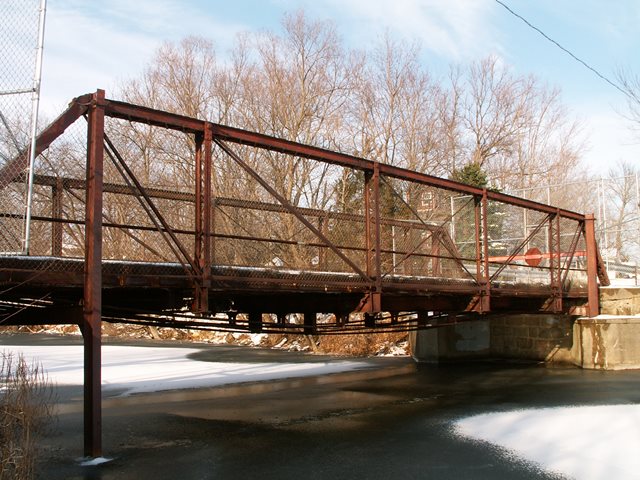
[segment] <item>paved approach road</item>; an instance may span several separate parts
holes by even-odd
[[[410,358],[373,360],[371,370],[326,376],[194,390],[139,395],[123,398],[106,398],[104,404],[104,452],[113,461],[99,466],[82,467],[76,462],[82,451],[82,414],[81,390],[74,387],[59,391],[61,413],[57,425],[45,440],[45,449],[38,463],[42,478],[50,479],[253,479],[389,479],[537,479],[558,478],[489,445],[456,437],[451,431],[451,423],[458,418],[480,413],[536,407],[640,403],[640,371],[598,372],[569,368],[548,368],[542,365],[499,361],[443,366],[416,366]],[[307,360],[295,354],[203,345],[200,358],[215,361],[235,361],[244,357],[247,362],[268,359],[285,362]]]

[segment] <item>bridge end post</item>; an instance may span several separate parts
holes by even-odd
[[[86,179],[87,180],[85,222],[85,253],[82,333],[84,341],[84,455],[90,457],[98,457],[102,455],[102,445],[101,372],[101,324],[102,302],[102,223],[103,189],[104,133],[105,103],[105,92],[99,89],[94,95],[89,109],[88,124]]]
[[[194,258],[199,268],[198,277],[195,288],[194,310],[199,313],[209,313],[209,289],[211,285],[211,245],[212,187],[212,125],[206,122],[202,133],[196,134],[195,139],[196,150],[195,155],[195,227]]]
[[[600,308],[598,284],[597,246],[595,232],[595,219],[593,214],[586,214],[584,224],[584,232],[586,245],[587,261],[587,281],[588,301],[587,308],[589,317],[594,317],[598,315]]]

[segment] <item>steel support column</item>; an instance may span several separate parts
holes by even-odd
[[[382,273],[381,267],[380,194],[380,164],[375,161],[372,173],[365,173],[365,219],[366,249],[367,275],[375,280],[368,299],[365,311],[374,312],[381,312]]]
[[[316,312],[303,312],[303,322],[304,326],[303,330],[305,335],[313,335],[317,333],[317,316]]]
[[[558,312],[562,311],[562,287],[561,283],[562,275],[561,267],[560,220],[559,213],[554,215],[549,215],[549,257],[550,275],[551,297],[551,302],[550,309],[554,312]]]
[[[208,298],[209,289],[211,282],[211,225],[212,203],[212,133],[211,124],[206,122],[204,134],[196,134],[196,145],[195,166],[196,170],[195,201],[195,231],[194,258],[201,272],[194,272],[198,275],[195,288],[195,300],[194,311],[201,313],[209,311]]]
[[[474,198],[474,214],[475,236],[476,272],[476,281],[480,287],[479,295],[473,299],[471,310],[481,313],[490,311],[490,285],[489,270],[488,239],[488,224],[487,220],[488,208],[487,194],[485,189],[483,196]]]
[[[490,312],[491,285],[489,265],[489,241],[488,216],[489,212],[488,201],[488,191],[484,188],[482,199],[481,207],[482,215],[482,236],[484,273],[484,285],[483,294],[481,298],[481,304],[480,308],[482,313]]]
[[[95,457],[101,456],[102,452],[101,424],[102,420],[101,403],[101,325],[102,303],[102,272],[101,268],[102,250],[103,163],[104,157],[104,91],[98,90],[93,96],[89,110],[88,125],[87,176],[85,230],[84,297],[83,320],[81,327],[84,340],[84,452],[86,456]]]
[[[252,311],[248,313],[248,328],[250,333],[261,333],[263,326],[262,317],[262,313],[256,311]]]
[[[586,214],[584,221],[584,233],[586,245],[587,259],[587,274],[588,306],[588,312],[587,316],[594,317],[598,315],[600,309],[599,300],[598,277],[598,272],[597,249],[595,231],[595,220],[593,214]]]

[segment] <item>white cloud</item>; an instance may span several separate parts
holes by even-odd
[[[165,41],[172,41],[191,35],[202,35],[210,39],[221,49],[228,48],[236,33],[245,29],[243,25],[224,22],[209,15],[209,11],[198,9],[194,6],[173,0],[139,0],[135,1],[115,0],[89,4],[75,0],[68,0],[50,5],[47,15],[42,91],[42,109],[46,114],[55,115],[75,96],[102,88],[113,89],[119,80],[139,75],[145,64],[149,62],[155,50]]]
[[[80,0],[63,0],[49,5],[47,16],[42,91],[42,110],[49,115],[56,115],[74,96],[104,88],[109,93],[121,79],[137,76],[163,41],[174,41],[189,35],[202,35],[212,40],[218,51],[223,52],[233,44],[236,34],[242,31],[259,29],[260,25],[247,25],[216,16],[215,9],[207,9],[194,3],[175,0],[112,0],[88,3]],[[357,42],[359,47],[365,46],[388,29],[395,35],[419,41],[424,49],[448,59],[462,61],[482,55],[488,50],[499,51],[493,33],[487,27],[491,3],[487,0],[460,0],[444,2],[440,0],[397,0],[390,2],[383,0],[327,0],[301,3],[284,0],[279,5],[289,10],[303,6],[312,14],[323,10],[331,16],[341,15],[336,19],[343,34],[361,39]]]
[[[347,26],[343,33],[357,38],[362,46],[365,42],[389,29],[394,36],[398,35],[411,40],[418,40],[424,49],[454,61],[463,61],[486,55],[486,51],[492,51],[499,54],[501,49],[495,37],[495,32],[491,27],[491,14],[495,11],[493,3],[487,0],[453,0],[449,1],[435,0],[318,0],[301,2],[310,11],[322,11],[326,14],[339,12],[336,22]],[[297,8],[300,2],[289,1],[284,3]]]
[[[145,59],[157,44],[153,39],[135,32],[127,32],[114,30],[97,19],[72,10],[54,10],[49,12],[47,23],[42,89],[43,108],[45,112],[53,108],[57,111],[73,97],[100,88],[108,88],[113,86],[116,79],[122,75],[130,74],[143,63]]]

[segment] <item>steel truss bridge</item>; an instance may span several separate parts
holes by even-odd
[[[29,155],[26,151],[0,165],[1,210],[0,215],[0,325],[74,323],[80,326],[85,342],[85,453],[95,457],[101,455],[100,352],[101,321],[126,322],[169,327],[314,334],[435,328],[437,317],[500,312],[557,312],[592,316],[598,313],[598,284],[609,283],[595,241],[593,217],[358,157],[219,124],[105,98],[104,90],[74,98],[65,112],[39,134],[35,149],[41,160],[33,176],[32,236],[28,253],[12,247],[24,220],[23,192]]]

